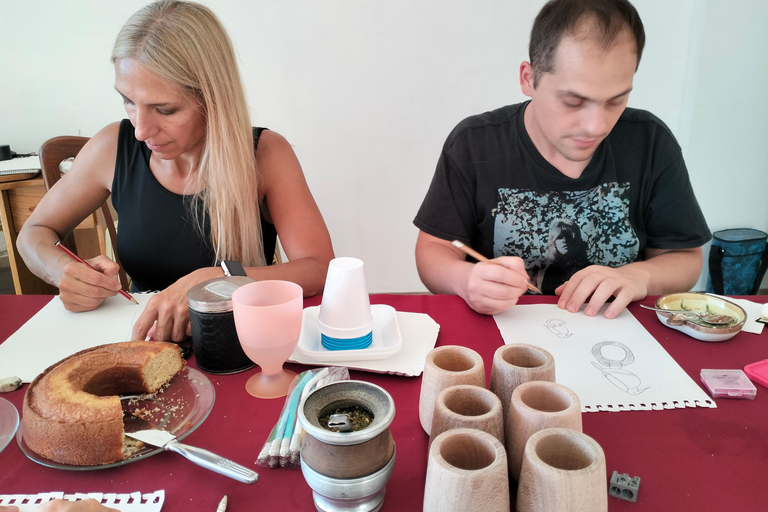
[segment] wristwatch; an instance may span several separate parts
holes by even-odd
[[[224,272],[225,276],[231,277],[232,276],[247,276],[247,275],[242,265],[239,261],[231,260],[225,260],[221,262],[221,266]]]

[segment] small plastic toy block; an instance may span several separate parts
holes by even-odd
[[[621,474],[614,470],[609,485],[609,495],[631,502],[636,502],[639,493],[640,477],[632,477],[631,479],[627,473]]]

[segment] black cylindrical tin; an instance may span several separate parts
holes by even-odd
[[[197,365],[200,370],[214,374],[228,374],[240,372],[257,366],[245,354],[240,344],[235,325],[231,295],[240,286],[254,282],[251,278],[240,276],[231,276],[206,281],[195,286],[188,293],[188,304],[192,335],[193,348]]]

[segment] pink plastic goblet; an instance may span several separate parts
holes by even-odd
[[[296,348],[301,330],[303,307],[303,290],[299,285],[288,281],[268,280],[251,283],[240,287],[232,295],[233,309],[235,324],[240,343],[245,353],[250,359],[261,367],[261,371],[252,376],[246,383],[246,391],[253,396],[260,398],[276,398],[285,396],[296,373],[283,369],[283,365]]]

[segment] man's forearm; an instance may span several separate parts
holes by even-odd
[[[426,247],[417,248],[416,259],[418,273],[423,283],[433,294],[453,294],[460,295],[460,283],[465,279],[465,273],[469,271],[471,264],[458,257],[450,249],[434,245]]]
[[[466,274],[471,270],[472,264],[465,261],[465,256],[447,242],[420,231],[416,246],[416,262],[419,275],[423,283],[433,294],[451,294],[462,295],[462,283],[466,281]]]
[[[635,270],[643,272],[647,277],[647,295],[662,295],[668,293],[690,290],[697,282],[701,273],[703,262],[702,251],[700,247],[691,249],[673,250],[645,249],[646,260],[633,263],[626,266],[627,270]]]

